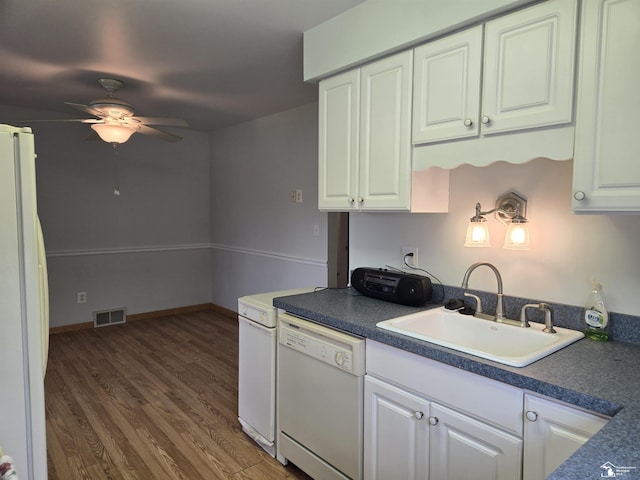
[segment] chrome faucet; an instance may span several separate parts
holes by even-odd
[[[462,283],[462,288],[467,289],[470,275],[475,269],[481,266],[488,266],[496,275],[498,291],[497,292],[497,300],[495,318],[496,322],[503,322],[505,319],[504,310],[505,312],[503,293],[503,287],[501,275],[496,267],[490,263],[486,262],[477,262],[470,266],[465,273]]]

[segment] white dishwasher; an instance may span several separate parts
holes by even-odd
[[[278,400],[277,413],[278,427],[277,458],[282,463],[292,462],[315,479],[362,479],[363,437],[363,391],[365,368],[365,340],[285,313],[278,313]]]

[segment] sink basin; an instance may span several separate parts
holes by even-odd
[[[557,333],[553,334],[541,332],[545,325],[532,322],[530,329],[490,321],[448,310],[441,307],[387,320],[377,323],[377,327],[429,342],[514,367],[524,367],[584,337],[582,332],[563,328],[555,327]]]

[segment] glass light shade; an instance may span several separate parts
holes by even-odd
[[[467,230],[466,238],[464,246],[469,247],[491,247],[488,228],[485,219],[481,217],[481,220],[477,221],[472,220],[469,224]]]
[[[530,250],[530,237],[528,228],[526,222],[510,222],[505,235],[505,240],[503,248],[515,250]]]
[[[114,124],[92,124],[91,127],[100,137],[104,141],[108,143],[119,143],[117,144],[125,143],[135,131],[134,128],[122,125]]]

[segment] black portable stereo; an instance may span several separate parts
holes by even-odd
[[[351,286],[363,295],[405,305],[414,306],[420,306],[432,299],[432,285],[430,279],[424,276],[396,271],[392,271],[385,269],[368,268],[363,267],[354,269],[351,276]]]

